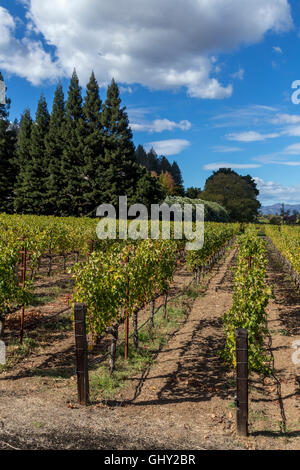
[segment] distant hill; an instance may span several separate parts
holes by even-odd
[[[282,204],[278,204],[280,203],[269,206],[265,206],[260,208],[260,212],[264,215],[274,215],[278,214],[279,215],[281,210]],[[291,215],[293,211],[294,210],[299,211],[300,213],[300,204],[290,205],[291,204],[286,204],[284,205],[285,211],[290,210]]]

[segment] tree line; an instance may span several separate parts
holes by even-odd
[[[128,204],[140,203],[149,207],[153,203],[162,202],[167,195],[178,196],[217,202],[226,209],[232,221],[253,221],[257,216],[260,205],[257,199],[258,191],[255,182],[250,175],[241,176],[230,169],[224,168],[215,172],[207,179],[203,192],[199,187],[184,188],[180,168],[176,162],[170,163],[166,157],[157,155],[153,149],[147,152],[141,145],[135,148],[126,108],[122,105],[118,86],[113,78],[107,89],[106,100],[102,102],[97,81],[92,72],[84,99],[75,69],[69,85],[66,101],[61,83],[56,87],[51,114],[43,94],[38,103],[35,120],[31,118],[30,110],[26,109],[19,122],[11,123],[9,119],[10,99],[0,106],[0,212],[63,216],[95,216],[98,205],[111,202],[117,209],[120,194],[128,197]],[[4,79],[0,71],[0,80]]]
[[[146,168],[150,172],[152,176],[157,177],[169,195],[184,196],[185,193],[181,171],[176,161],[171,164],[165,156],[158,156],[152,147],[147,153],[143,146],[139,145],[135,152],[135,158],[138,164],[139,164]]]
[[[9,122],[9,110],[11,102],[8,98],[5,104],[0,104],[0,212],[63,216],[94,216],[97,206],[103,203],[110,203],[118,207],[118,195],[127,195],[129,205],[138,202],[148,206],[153,203],[162,201],[171,188],[159,177],[165,170],[171,172],[175,194],[183,190],[182,175],[177,164],[171,165],[165,157],[156,157],[157,161],[162,161],[161,170],[156,174],[138,158],[140,149],[135,149],[133,137],[125,107],[122,107],[118,85],[113,79],[107,90],[106,100],[102,102],[97,81],[92,73],[83,99],[78,77],[74,69],[69,88],[66,102],[62,86],[58,84],[54,97],[52,110],[50,114],[43,94],[38,103],[35,120],[31,118],[30,110],[26,109],[21,118],[20,123]],[[4,79],[0,72],[0,80]]]

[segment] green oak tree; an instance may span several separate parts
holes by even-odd
[[[201,198],[205,200],[217,202],[227,210],[232,221],[252,222],[258,217],[258,210],[261,206],[257,198],[259,193],[257,189],[255,181],[248,175],[244,177],[239,175],[234,171],[229,168],[221,168],[208,178],[205,184],[204,190],[201,195]]]

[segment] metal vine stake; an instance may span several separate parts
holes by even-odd
[[[24,243],[24,239],[22,239],[23,243],[23,246],[20,252],[22,261],[21,264],[21,285],[24,291],[26,282],[27,258],[27,249]],[[20,324],[20,342],[22,345],[23,341],[24,331],[25,309],[25,304],[23,303],[21,311]]]

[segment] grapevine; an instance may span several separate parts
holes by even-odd
[[[222,356],[225,361],[236,368],[236,355],[235,332],[237,328],[244,328],[248,330],[249,356],[249,371],[254,370],[264,372],[268,372],[268,363],[270,359],[263,351],[263,347],[264,339],[267,333],[267,318],[266,309],[268,302],[272,295],[272,288],[265,285],[266,270],[267,260],[265,254],[266,251],[264,241],[258,237],[257,233],[254,227],[249,226],[245,231],[245,234],[240,237],[239,246],[238,264],[235,275],[233,302],[232,308],[223,315],[223,323],[226,336],[226,344]]]

